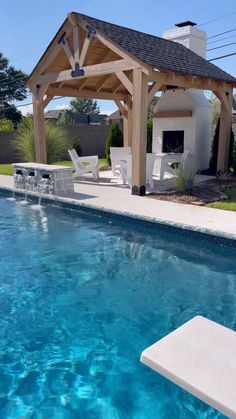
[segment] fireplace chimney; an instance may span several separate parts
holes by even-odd
[[[206,57],[206,47],[207,37],[206,32],[196,27],[196,23],[189,21],[185,21],[175,24],[176,28],[171,29],[163,33],[163,38],[177,42],[182,44],[204,58]]]

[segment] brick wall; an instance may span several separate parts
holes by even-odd
[[[68,150],[70,147],[70,142],[75,138],[79,139],[81,146],[83,155],[97,155],[100,157],[105,157],[105,147],[106,139],[110,126],[108,125],[93,125],[81,124],[79,125],[72,125],[66,127],[66,136],[68,144]],[[22,161],[18,154],[16,150],[15,144],[15,140],[17,136],[17,131],[12,132],[0,132],[0,164],[5,164]],[[67,152],[66,155],[60,157],[63,159],[69,159]]]

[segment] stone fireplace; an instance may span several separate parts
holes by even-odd
[[[166,153],[182,153],[186,150],[189,150],[188,164],[189,168],[196,170],[203,170],[208,168],[209,164],[211,144],[211,106],[203,91],[194,89],[175,89],[174,86],[168,86],[167,90],[160,97],[154,112],[153,121],[153,138],[152,151],[157,154]],[[194,22],[186,22],[178,24],[176,28],[164,33],[162,37],[181,43],[195,52],[204,57],[206,52],[206,36],[205,32],[195,27]]]

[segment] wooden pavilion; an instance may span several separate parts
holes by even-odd
[[[79,13],[71,12],[67,17],[29,77],[28,83],[33,97],[33,105],[37,162],[47,163],[44,124],[44,109],[54,96],[63,96],[114,100],[123,116],[124,124],[124,145],[132,145],[132,194],[145,195],[146,171],[146,133],[147,111],[148,105],[157,91],[163,91],[167,89],[190,88],[205,90],[212,90],[221,102],[219,150],[217,166],[218,170],[226,171],[228,162],[232,105],[233,87],[236,87],[236,79],[219,68],[180,44],[154,36],[106,22]]]

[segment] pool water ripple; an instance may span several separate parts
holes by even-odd
[[[0,199],[0,418],[94,418],[109,419],[132,418],[136,419],[157,418],[222,418],[223,416],[142,365],[139,360],[143,349],[197,314],[201,314],[236,330],[236,285],[235,248],[159,230],[89,214],[82,214],[50,206],[44,207],[36,211],[28,205],[19,205],[17,201],[9,201]]]

